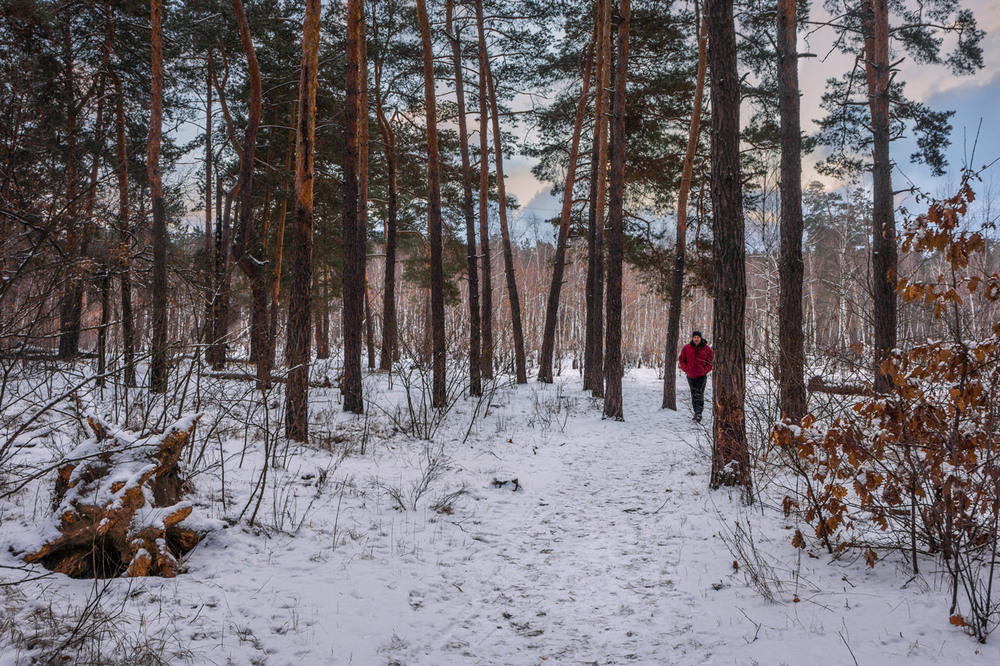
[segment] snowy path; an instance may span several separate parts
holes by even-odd
[[[556,663],[621,663],[654,660],[682,659],[699,601],[677,581],[688,576],[682,556],[689,536],[683,532],[692,501],[697,495],[683,469],[692,452],[682,439],[696,437],[693,425],[681,415],[661,413],[650,404],[652,417],[636,422],[614,423],[589,416],[543,447],[517,471],[524,490],[490,502],[489,513],[469,528],[471,539],[469,556],[442,562],[439,580],[424,582],[442,596],[433,607],[447,610],[447,616],[428,619],[428,641],[419,650],[432,664],[455,650],[464,657],[478,656],[484,663],[520,663],[545,657]]]
[[[435,439],[448,467],[412,509],[400,512],[391,498],[393,488],[406,494],[428,465],[427,444],[392,433],[383,413],[365,454],[355,450],[336,467],[328,450],[296,449],[286,469],[272,471],[256,530],[235,519],[260,473],[260,452],[250,449],[241,468],[242,442],[226,441],[226,509],[220,507],[221,468],[215,467],[197,479],[199,502],[209,517],[230,519],[234,526],[211,535],[188,557],[188,573],[175,579],[110,580],[108,608],[116,613],[112,628],[122,645],[159,646],[167,663],[328,665],[731,664],[790,665],[999,664],[998,639],[982,647],[949,624],[942,577],[931,573],[914,581],[890,558],[871,570],[861,561],[831,561],[824,553],[796,551],[790,544],[791,525],[776,509],[747,508],[726,492],[708,492],[708,432],[688,419],[687,391],[681,389],[681,412],[660,411],[660,383],[652,371],[631,371],[625,382],[625,423],[601,420],[599,404],[579,390],[579,377],[564,378],[565,385],[504,388],[487,416],[476,421],[465,443],[474,404],[462,400]],[[27,589],[14,611],[26,623],[33,612],[32,593],[70,618],[84,606],[93,586],[58,576]],[[769,582],[775,601],[768,601],[747,584],[745,558],[737,572],[724,538],[738,523],[751,530],[761,559],[771,568]],[[340,412],[333,391],[325,427],[355,437],[365,424]],[[31,520],[0,522],[0,538],[16,540],[34,529]],[[435,500],[460,490],[451,512],[433,511]],[[0,666],[22,663],[0,639]],[[520,490],[491,483],[518,478]],[[324,469],[331,470],[325,486],[316,485]],[[18,565],[7,552],[0,565]]]

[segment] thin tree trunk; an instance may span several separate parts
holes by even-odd
[[[622,387],[623,367],[621,347],[622,337],[622,282],[624,230],[624,176],[626,137],[625,124],[627,98],[626,91],[630,19],[630,0],[620,0],[617,48],[611,130],[611,172],[609,194],[608,256],[607,263],[607,325],[605,335],[605,390],[604,417],[623,421],[623,404]]]
[[[373,314],[371,304],[371,295],[366,268],[365,275],[365,304],[365,331],[368,365],[368,369],[373,372],[376,368],[376,360],[374,334],[374,325]]]
[[[115,255],[119,277],[122,326],[122,343],[124,366],[124,379],[126,386],[136,386],[134,351],[135,327],[132,306],[130,257],[131,253],[131,233],[129,215],[129,191],[127,145],[124,110],[124,99],[121,81],[117,73],[111,70],[110,75],[115,89],[116,101],[116,170],[119,194],[118,233],[118,246]]]
[[[208,351],[213,370],[223,370],[227,359],[229,331],[231,326],[232,264],[230,260],[230,241],[233,229],[231,222],[232,218],[232,205],[240,190],[240,182],[238,178],[233,187],[223,195],[217,191],[217,201],[221,206],[221,211],[217,205],[216,246],[216,286],[213,305],[212,339]],[[237,138],[235,126],[224,95],[225,84],[228,79],[228,67],[224,48],[221,52],[226,69],[224,78],[221,85],[216,75],[211,50],[209,52],[209,72],[217,92],[230,144],[236,153],[238,158],[242,161],[243,149]],[[217,179],[217,183],[221,183],[221,179]]]
[[[398,211],[397,162],[395,134],[388,119],[385,117],[381,97],[377,101],[377,117],[384,148],[388,181],[388,205],[385,235],[385,264],[383,306],[382,348],[380,358],[380,369],[387,372],[391,370],[396,354],[398,335],[395,291],[396,287],[396,255]]]
[[[372,319],[370,290],[368,279],[367,239],[368,221],[369,161],[369,134],[367,45],[367,40],[363,17],[362,22],[362,36],[359,42],[359,83],[359,199],[358,204],[362,246],[365,255],[363,268],[364,272],[364,300],[365,334],[369,370],[375,370],[374,333],[374,323]]]
[[[152,60],[150,127],[147,151],[147,168],[153,218],[152,233],[153,255],[152,280],[152,341],[149,388],[152,392],[165,393],[167,389],[168,372],[167,363],[167,287],[166,266],[168,241],[160,159],[164,86],[163,35],[162,22],[163,0],[151,0],[151,32]]]
[[[358,414],[364,412],[361,366],[362,330],[364,323],[364,274],[365,258],[363,215],[360,210],[359,119],[363,111],[360,107],[360,95],[362,86],[360,60],[364,35],[364,13],[363,0],[348,0],[347,29],[347,56],[345,118],[345,142],[342,241],[344,255],[343,276],[343,312],[344,370],[341,388],[344,398],[344,410]]]
[[[65,168],[66,190],[66,240],[65,253],[68,260],[64,290],[60,300],[60,328],[58,357],[65,360],[72,359],[78,354],[81,323],[82,303],[76,296],[81,293],[82,278],[79,274],[82,267],[81,247],[85,238],[79,217],[77,182],[77,142],[78,114],[75,84],[71,16],[67,13],[64,26],[63,55],[63,73],[65,80],[66,112],[66,147]]]
[[[304,443],[308,438],[308,388],[310,341],[311,264],[313,223],[313,166],[318,58],[321,6],[320,0],[307,0],[303,28],[302,53],[296,140],[295,207],[295,224],[293,228],[288,322],[287,327],[287,355],[290,367],[286,391],[286,437]]]
[[[330,355],[330,311],[329,304],[330,300],[329,281],[329,266],[324,266],[321,272],[317,277],[314,291],[316,303],[314,307],[314,331],[316,346],[316,359],[328,359]]]
[[[107,339],[107,332],[110,320],[111,302],[110,294],[111,290],[110,267],[106,264],[102,267],[99,277],[99,282],[101,301],[101,316],[97,342],[97,356],[98,356],[96,385],[102,388],[105,384]]]
[[[430,244],[430,268],[433,372],[432,377],[432,405],[439,409],[446,407],[446,358],[442,226],[440,175],[440,163],[438,145],[433,53],[428,15],[425,0],[417,0],[417,10],[422,46],[428,161],[428,232]]]
[[[778,0],[777,15],[778,84],[781,148],[780,181],[780,225],[781,231],[779,276],[779,406],[783,417],[797,423],[806,415],[807,403],[804,370],[805,363],[802,296],[804,268],[802,253],[803,225],[801,183],[802,178],[800,112],[797,59],[797,2],[793,0]]]
[[[604,250],[603,246],[607,173],[608,119],[608,90],[610,79],[611,54],[611,0],[598,0],[600,35],[596,59],[597,81],[595,96],[595,125],[593,142],[588,219],[588,261],[586,283],[586,313],[583,388],[591,391],[595,397],[604,397],[604,324],[603,320],[604,280]]]
[[[873,191],[872,272],[874,299],[874,357],[875,391],[880,394],[892,389],[892,376],[882,368],[896,344],[897,309],[896,304],[896,280],[897,254],[893,196],[891,176],[892,166],[890,154],[889,89],[891,74],[889,59],[889,28],[887,0],[867,0],[863,18],[866,72],[873,140],[873,158],[872,177]]]
[[[472,188],[472,175],[465,101],[461,43],[453,24],[454,0],[447,0],[447,35],[452,47],[452,55],[455,72],[456,99],[458,115],[460,146],[462,166],[463,208],[466,224],[468,294],[470,323],[469,332],[469,380],[470,394],[474,396],[482,396],[481,367],[481,331],[478,270],[476,254],[476,230]]]
[[[279,212],[275,243],[270,310],[270,319],[268,323],[270,330],[268,339],[270,344],[269,355],[270,353],[272,368],[276,360],[277,327],[278,323],[282,265],[288,203],[289,196],[287,174],[291,167],[291,161],[295,144],[295,132],[293,128],[289,133],[284,164],[283,187],[283,193]],[[293,113],[291,125],[294,127],[295,118]]]
[[[225,242],[227,221],[223,218],[222,210],[223,202],[221,178],[216,178],[216,195],[215,227],[211,253],[212,289],[208,307],[208,321],[206,325],[209,334],[207,339],[206,360],[216,371],[223,369],[226,361],[225,336],[224,330],[227,313],[227,295],[228,287],[226,280],[229,252]],[[210,92],[217,86],[214,64],[213,49],[209,48],[207,54],[207,68]],[[220,103],[225,101],[220,91]],[[207,129],[211,133],[211,123]]]
[[[480,358],[481,378],[493,379],[494,340],[493,333],[492,278],[491,254],[489,232],[489,210],[488,197],[489,193],[488,104],[488,54],[483,27],[483,13],[481,0],[477,0],[475,7],[478,27],[479,60],[479,128],[480,150],[479,209],[479,233],[482,273],[482,308],[481,325],[482,347]]]
[[[240,32],[240,38],[247,61],[251,95],[248,118],[240,164],[238,187],[240,195],[239,215],[232,248],[233,259],[248,278],[252,293],[251,349],[256,351],[257,386],[263,390],[271,387],[270,355],[266,352],[270,345],[267,340],[268,279],[267,263],[265,259],[252,256],[248,250],[253,214],[252,189],[256,139],[260,121],[262,102],[260,71],[242,0],[233,0],[233,6]],[[265,233],[259,233],[261,242],[266,244]],[[268,216],[266,205],[262,217]]]
[[[698,65],[687,147],[678,196],[675,253],[664,360],[664,383],[662,408],[676,410],[676,371],[686,255],[687,209],[693,174],[693,168],[699,140],[707,57],[707,23],[701,19],[700,6],[696,1],[695,9],[698,37]]]
[[[503,153],[496,86],[496,82],[492,75],[490,60],[485,41],[485,29],[481,4],[483,0],[476,0],[477,21],[479,33],[480,49],[480,57],[485,63],[484,67],[492,122],[493,137],[498,198],[498,207],[506,281],[511,311],[511,319],[515,358],[515,381],[519,384],[527,383],[525,352],[521,309],[517,286],[507,215],[507,204],[503,166]]]
[[[712,106],[711,193],[714,227],[713,331],[715,335],[713,460],[710,484],[713,489],[725,485],[740,485],[746,489],[746,501],[750,501],[751,478],[745,428],[745,302],[746,296],[744,226],[739,146],[740,134],[739,113],[740,95],[733,10],[733,0],[707,0],[705,19],[709,27],[709,62]]]
[[[213,222],[212,218],[213,208],[212,198],[213,178],[213,144],[212,140],[213,124],[213,86],[211,73],[206,65],[206,113],[205,136],[206,141],[205,154],[205,261],[206,307],[205,333],[204,338],[206,342],[210,342],[212,335],[212,303],[214,299]],[[211,51],[209,50],[208,61],[211,62]]]
[[[538,381],[549,383],[553,382],[553,360],[560,295],[564,274],[566,252],[570,226],[580,142],[584,118],[586,114],[591,74],[597,32],[595,29],[595,38],[585,49],[583,56],[585,63],[583,69],[581,91],[576,110],[573,134],[571,140],[560,218],[559,233],[553,263],[553,272],[547,301],[539,362]]]

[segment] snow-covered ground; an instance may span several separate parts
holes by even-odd
[[[46,573],[23,565],[6,545],[0,552],[1,604],[0,665],[24,663],[85,624],[110,662],[226,664],[858,664],[1000,663],[996,639],[982,646],[948,622],[948,594],[934,572],[913,580],[892,556],[870,570],[860,558],[833,560],[819,549],[802,552],[791,547],[793,520],[772,507],[781,499],[768,496],[749,509],[727,491],[708,491],[709,432],[689,419],[686,388],[681,390],[681,412],[660,410],[660,383],[653,370],[637,370],[625,377],[625,422],[602,421],[600,405],[581,390],[579,376],[565,373],[554,385],[500,386],[486,402],[459,398],[430,442],[397,431],[409,422],[400,378],[367,377],[368,416],[343,415],[336,390],[312,390],[315,446],[291,448],[245,425],[254,415],[210,410],[200,423],[194,497],[203,518],[223,519],[231,526],[211,533],[186,559],[187,573],[173,579],[83,581],[52,575],[13,586],[6,584]],[[45,478],[0,504],[0,543],[29,544],[48,504],[52,478]],[[255,522],[248,524],[256,501],[244,512],[263,467],[265,442],[281,466],[270,468]],[[17,455],[42,457],[55,454],[40,444]],[[269,430],[280,431],[279,409],[271,410]]]

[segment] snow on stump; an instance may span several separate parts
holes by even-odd
[[[181,558],[199,542],[204,534],[184,522],[192,514],[193,506],[182,499],[184,487],[178,467],[180,456],[191,435],[200,415],[184,417],[159,434],[145,436],[109,426],[92,414],[86,418],[94,435],[63,458],[56,477],[52,522],[44,538],[45,546],[23,557],[26,563],[39,562],[48,569],[77,578],[103,578],[121,575],[174,577],[179,572]]]

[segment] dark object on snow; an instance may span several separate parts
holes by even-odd
[[[204,535],[184,522],[193,512],[193,505],[181,499],[186,490],[178,469],[179,458],[200,416],[184,417],[161,434],[141,436],[108,426],[92,415],[86,418],[95,435],[66,456],[58,471],[55,487],[53,522],[58,533],[39,550],[24,556],[25,563],[39,562],[50,570],[78,578],[104,578],[120,575],[173,577],[179,572],[181,557],[197,545]]]
[[[508,484],[512,484],[512,489],[515,493],[520,489],[519,480],[516,478],[509,480],[501,481],[495,477],[492,482],[493,487],[502,488]]]

